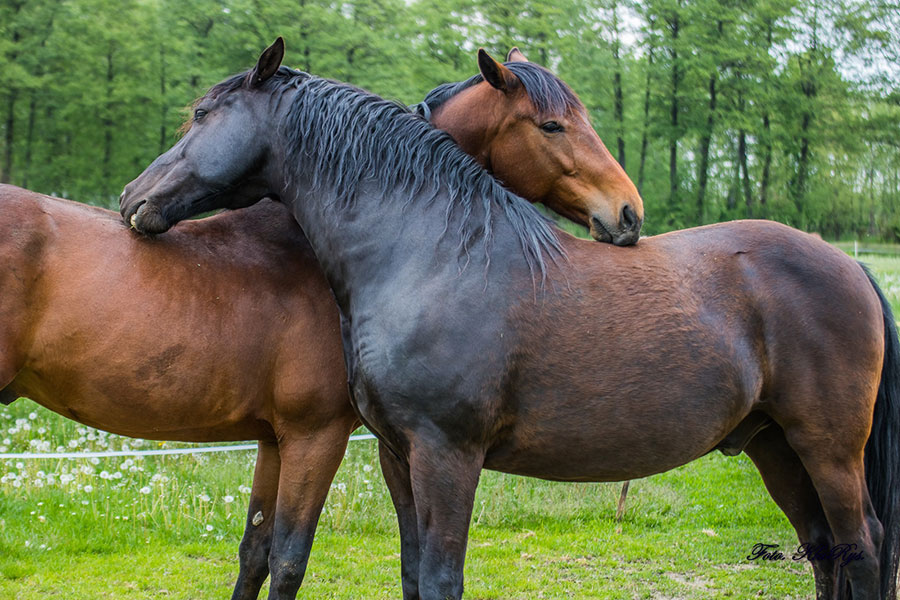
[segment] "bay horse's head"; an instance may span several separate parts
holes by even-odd
[[[432,123],[451,134],[463,150],[475,157],[484,167],[516,193],[533,202],[541,202],[559,214],[588,227],[596,240],[629,246],[638,240],[644,215],[642,199],[624,170],[611,155],[591,125],[586,109],[571,89],[548,70],[528,61],[518,49],[514,48],[503,65],[480,49],[478,54],[480,74],[464,82],[439,86],[428,95],[423,105]]]
[[[214,86],[194,104],[193,114],[185,134],[173,147],[161,155],[136,178],[126,186],[120,198],[120,211],[126,222],[142,233],[153,234],[162,233],[182,219],[216,208],[241,208],[256,202],[266,195],[272,195],[265,167],[270,150],[269,141],[274,127],[264,116],[272,113],[271,103],[281,99],[270,92],[262,93],[269,81],[277,78],[284,53],[284,41],[279,37],[260,57],[257,64],[252,70],[232,77]]]

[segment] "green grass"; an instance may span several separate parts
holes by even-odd
[[[704,599],[723,598],[806,599],[814,596],[811,568],[804,562],[763,562],[746,560],[756,542],[779,544],[786,553],[797,545],[793,529],[768,496],[753,465],[746,457],[727,458],[715,453],[673,471],[633,482],[624,521],[614,521],[619,484],[562,484],[485,472],[476,497],[466,568],[467,599]],[[168,457],[20,461],[0,459],[0,599],[219,599],[228,597],[237,572],[237,549],[243,525],[255,452]],[[399,599],[399,542],[392,508],[378,468],[374,441],[352,442],[331,491],[319,529],[300,598]],[[119,449],[123,446],[149,448],[159,444],[108,435],[65,420],[23,399],[0,411],[0,452]],[[865,257],[899,313],[900,313],[900,258]]]
[[[791,563],[758,564],[744,559],[756,541],[793,546],[793,531],[765,492],[749,460],[711,455],[680,469],[633,483],[625,519],[618,525],[614,517],[618,484],[560,484],[485,472],[476,499],[466,571],[468,598],[713,598],[722,597],[807,598],[813,593],[807,565]],[[227,597],[237,571],[236,555],[252,471],[253,452],[133,459],[5,461],[0,469],[0,598],[129,599],[162,598],[207,599]],[[378,469],[374,441],[353,442],[334,484],[319,529],[301,598],[399,598],[399,545],[392,508]],[[0,411],[0,439],[7,452],[28,451],[37,439],[52,439],[50,450],[73,443],[86,450],[136,445],[135,440],[103,435],[65,420],[23,399]]]

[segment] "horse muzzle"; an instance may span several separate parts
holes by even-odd
[[[623,246],[633,245],[638,241],[643,221],[629,205],[625,204],[620,213],[618,221],[615,225],[610,225],[599,215],[592,215],[589,221],[589,228],[591,236],[597,241]]]
[[[138,202],[135,209],[130,208],[123,210],[123,217],[126,223],[141,234],[150,235],[162,234],[170,228],[168,221],[163,215],[158,207],[145,200]]]

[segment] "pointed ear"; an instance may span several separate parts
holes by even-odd
[[[257,87],[261,85],[273,75],[279,68],[284,55],[284,42],[282,37],[278,37],[273,44],[262,53],[256,65],[250,74],[249,79],[251,87]]]
[[[518,85],[518,78],[506,67],[494,59],[483,49],[479,49],[478,54],[478,62],[480,71],[485,80],[493,87],[501,91],[506,92],[514,88]]]
[[[506,59],[506,62],[528,62],[528,60],[518,47],[513,47],[509,52]]]

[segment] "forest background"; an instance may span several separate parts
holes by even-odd
[[[645,234],[736,218],[771,218],[834,239],[867,238],[900,242],[900,2],[885,0],[645,0],[541,0],[464,2],[457,0],[266,0],[0,0],[0,180],[42,192],[113,208],[124,185],[174,142],[187,105],[215,82],[252,65],[261,50],[280,34],[289,47],[285,63],[318,75],[346,81],[407,104],[418,102],[436,85],[476,74],[476,49],[483,46],[501,60],[512,45],[519,46],[531,60],[550,67],[573,87],[590,111],[595,128],[639,188],[646,204]]]

